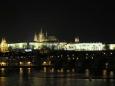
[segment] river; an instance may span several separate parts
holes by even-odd
[[[65,73],[61,72],[50,72],[42,71],[34,69],[28,68],[20,68],[7,70],[6,68],[0,68],[0,86],[115,86],[115,79],[113,78],[108,79],[106,76],[106,74],[102,76],[99,76],[98,78],[94,76],[95,77],[91,76],[90,78],[90,74],[88,74],[87,70],[86,73],[82,74],[83,73],[69,72]],[[112,72],[111,74],[111,78],[113,76]]]

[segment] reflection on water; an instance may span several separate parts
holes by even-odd
[[[110,71],[110,77],[113,78],[114,74],[114,72],[112,71]]]
[[[100,85],[107,86],[115,86],[114,73],[113,71],[109,71],[109,73],[107,70],[103,70],[102,73],[102,77],[100,74],[100,78],[94,78],[96,77],[92,75],[89,69],[86,69],[83,74],[76,73],[74,69],[70,70],[66,70],[66,71],[65,73],[63,68],[61,69],[56,70],[53,68],[52,67],[49,71],[51,72],[48,72],[48,69],[47,68],[43,68],[43,71],[37,70],[38,69],[26,68],[9,69],[5,68],[0,68],[0,86],[102,86]],[[107,78],[109,77],[110,79]]]
[[[85,76],[88,77],[90,76],[90,72],[89,69],[86,69],[85,72]]]
[[[47,72],[46,69],[46,67],[44,67],[43,71],[46,72]]]
[[[31,74],[31,68],[27,68],[28,75],[29,74]]]
[[[1,73],[4,74],[5,68],[1,68]]]
[[[19,71],[20,77],[23,73],[23,68],[19,68]]]
[[[106,79],[107,77],[107,70],[103,70],[103,74],[101,75],[103,75],[103,79]]]

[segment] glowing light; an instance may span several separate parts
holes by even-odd
[[[47,62],[45,60],[42,65],[47,65]]]
[[[31,49],[25,49],[26,52],[31,52],[33,50]]]
[[[21,70],[19,72],[21,76],[23,73],[23,68],[18,69]]]
[[[109,44],[109,49],[111,50],[115,50],[115,44]]]
[[[1,62],[0,65],[2,66],[6,66],[6,62]]]
[[[22,63],[24,62],[19,62],[20,65],[24,64]]]
[[[28,64],[26,65],[29,65],[30,67],[31,63],[30,61],[26,63]]]
[[[80,59],[78,58],[78,56],[76,60]]]
[[[94,57],[91,58],[94,59]]]

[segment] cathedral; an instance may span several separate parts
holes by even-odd
[[[42,28],[39,34],[35,34],[34,38],[34,42],[53,42],[58,41],[56,37],[54,36],[48,36],[46,31],[45,35],[42,30]]]

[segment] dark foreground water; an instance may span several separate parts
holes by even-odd
[[[112,71],[110,74],[110,76],[111,78],[108,79],[105,71],[104,71],[102,76],[97,76],[99,77],[94,76],[90,76],[89,72],[88,71],[87,69],[86,72],[82,74],[77,73],[73,72],[69,72],[69,70],[67,73],[59,72],[51,72],[41,71],[29,68],[25,68],[11,69],[0,68],[0,86],[115,86],[115,79],[113,77],[114,75]]]

